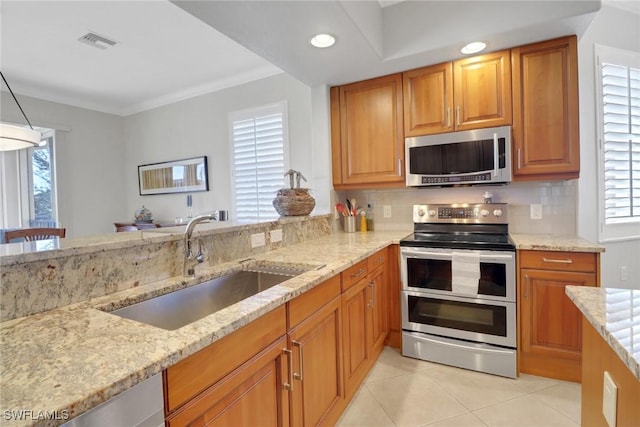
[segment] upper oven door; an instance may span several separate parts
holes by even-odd
[[[427,248],[401,247],[401,276],[403,289],[420,292],[445,295],[456,295],[452,288],[452,270],[454,253],[472,253],[478,255],[480,275],[476,297],[491,300],[515,302],[516,298],[515,252],[505,251],[491,251],[457,250],[437,248]],[[458,293],[459,296],[468,297],[471,295]]]

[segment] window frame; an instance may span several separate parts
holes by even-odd
[[[238,222],[238,214],[236,190],[235,167],[235,153],[234,122],[280,113],[282,114],[282,128],[283,170],[283,186],[285,185],[284,178],[284,174],[289,168],[289,137],[288,114],[288,104],[286,100],[285,100],[256,107],[230,112],[228,118],[230,171],[230,188],[232,199],[232,207],[231,216],[232,220]],[[273,217],[265,218],[259,218],[258,222],[271,221],[278,219],[279,215],[274,207],[273,212]],[[275,199],[276,195],[274,192],[273,196]]]
[[[629,66],[640,69],[640,52],[628,51],[595,44],[595,51],[596,127],[597,149],[598,191],[598,218],[599,228],[598,233],[600,242],[610,242],[640,239],[640,217],[634,217],[610,223],[606,223],[605,204],[605,167],[604,144],[604,116],[602,74],[602,62],[625,66]]]

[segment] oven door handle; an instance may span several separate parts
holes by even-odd
[[[449,257],[449,258],[453,256],[453,252],[436,252],[422,251],[404,250],[404,248],[401,252],[402,255],[407,255],[419,257],[431,256],[444,257]],[[480,258],[506,259],[513,259],[513,255],[509,254],[510,255],[500,254],[479,254]]]

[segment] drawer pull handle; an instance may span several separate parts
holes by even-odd
[[[366,273],[366,269],[361,268],[356,272],[351,274],[351,278],[356,278],[361,276]]]
[[[543,258],[543,262],[552,263],[570,264],[574,263],[572,259],[553,259]]]
[[[294,381],[293,374],[293,354],[292,350],[283,347],[282,352],[286,354],[288,359],[288,368],[289,374],[288,383],[284,383],[283,385],[284,389],[291,391],[293,391],[293,379]]]

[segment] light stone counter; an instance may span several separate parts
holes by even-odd
[[[196,267],[197,280],[175,277],[32,315],[0,323],[0,417],[10,410],[55,411],[68,411],[69,417],[75,417],[179,361],[277,307],[379,250],[409,235],[408,231],[378,231],[366,233],[337,233],[271,251],[254,257],[256,262],[262,261],[322,268],[309,271],[229,307],[176,330],[168,331],[109,314],[101,310],[112,309],[218,276],[227,270],[240,268],[239,262],[229,262],[207,268],[203,264]],[[9,421],[3,418],[2,425],[56,425],[63,421]]]
[[[640,290],[619,289],[611,288],[597,288],[582,286],[566,286],[566,293],[590,323],[620,358],[636,378],[640,381]]]
[[[556,251],[581,252],[604,252],[605,248],[598,244],[576,236],[570,235],[529,234],[509,234],[516,245],[516,249],[521,250]]]

